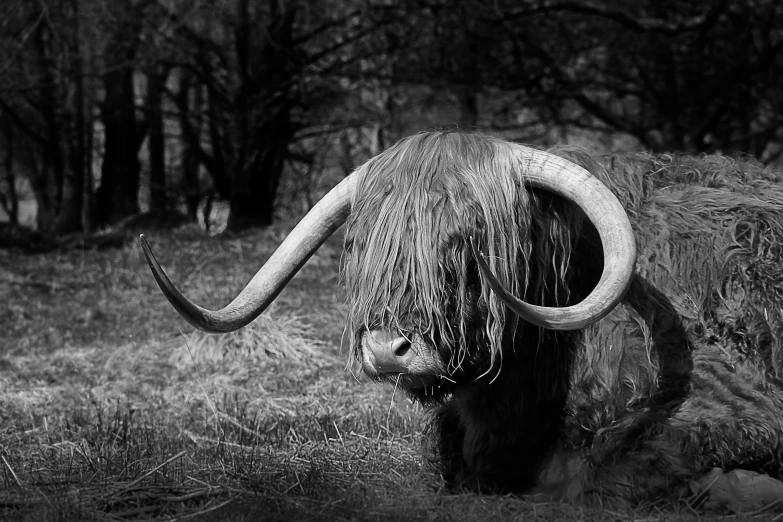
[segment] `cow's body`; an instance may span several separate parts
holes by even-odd
[[[175,289],[143,243],[154,274],[166,296],[189,322],[208,331],[229,331],[247,324],[263,310],[322,240],[348,218],[344,271],[355,351],[369,377],[394,383],[432,409],[424,446],[426,459],[450,484],[487,491],[539,491],[557,496],[635,501],[684,492],[689,482],[714,469],[747,469],[781,478],[783,464],[783,175],[767,172],[754,162],[711,157],[620,155],[596,160],[584,151],[562,150],[547,154],[479,134],[434,132],[408,137],[366,163],[323,198],[237,298],[220,312],[195,306]]]
[[[475,362],[477,368],[431,391],[408,387],[414,396],[433,405],[431,425],[424,447],[429,461],[451,484],[488,491],[540,491],[574,498],[583,494],[637,501],[667,494],[682,494],[689,482],[716,467],[724,469],[745,468],[780,477],[783,472],[783,387],[779,376],[783,370],[783,266],[783,187],[756,163],[712,157],[701,158],[641,155],[619,156],[598,161],[577,150],[554,151],[586,167],[611,188],[626,209],[637,237],[638,253],[637,270],[624,301],[611,314],[584,330],[563,333],[523,324],[504,340],[502,363],[488,373],[486,359]],[[565,273],[552,269],[544,276],[550,289],[540,293],[541,304],[548,300],[565,304],[583,299],[601,274],[601,248],[594,230],[561,199],[541,192],[530,200],[534,216],[551,222],[539,229],[569,245],[556,245],[569,253],[546,251],[556,265],[567,258]],[[355,214],[347,237],[387,233],[405,235],[403,230],[373,230],[371,223],[379,217]],[[547,269],[535,258],[528,263],[531,279],[539,281]],[[478,341],[464,351],[469,354],[489,350]],[[358,351],[366,351],[368,340],[358,335]],[[356,258],[365,264],[374,254],[362,251]],[[536,301],[531,291],[524,300]]]
[[[639,155],[608,160],[608,185],[614,186],[630,217],[639,241],[638,273],[623,304],[608,317],[588,329],[580,345],[565,406],[564,446],[584,456],[581,489],[607,492],[619,497],[644,497],[679,487],[715,467],[726,469],[744,468],[780,477],[783,473],[783,220],[783,186],[770,175],[765,178],[757,164],[714,157],[701,158]]]

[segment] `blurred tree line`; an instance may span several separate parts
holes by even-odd
[[[272,223],[283,179],[312,205],[318,177],[326,169],[343,174],[402,135],[418,129],[445,124],[491,129],[512,139],[546,144],[579,135],[592,142],[662,151],[750,153],[769,163],[783,153],[783,58],[783,2],[773,0],[252,0],[3,0],[0,15],[0,204],[13,224],[19,217],[19,180],[27,180],[36,198],[38,230],[52,236],[113,225],[146,209],[158,215],[180,208],[194,221],[200,205],[217,197],[230,203],[230,229]]]

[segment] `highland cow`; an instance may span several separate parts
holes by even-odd
[[[454,486],[493,492],[542,492],[555,496],[636,502],[686,492],[689,484],[716,468],[750,470],[778,478],[783,474],[783,192],[781,177],[750,161],[723,158],[634,154],[597,158],[581,150],[565,149],[544,152],[477,133],[438,131],[409,136],[364,164],[332,190],[309,213],[233,302],[218,312],[193,305],[172,286],[142,237],[142,246],[159,285],[175,308],[195,327],[216,333],[239,329],[258,316],[327,237],[346,221],[343,275],[349,299],[349,330],[354,350],[366,374],[375,380],[392,382],[431,409],[424,442],[425,461]]]

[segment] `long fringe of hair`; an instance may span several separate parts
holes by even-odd
[[[543,219],[537,197],[525,188],[525,169],[509,142],[477,133],[442,131],[422,133],[403,139],[353,172],[359,181],[347,227],[343,276],[349,299],[349,327],[355,332],[360,328],[395,329],[405,335],[417,333],[434,347],[450,346],[450,369],[458,368],[479,335],[489,347],[492,364],[502,351],[503,339],[517,328],[517,319],[478,277],[470,245],[471,240],[486,256],[493,274],[514,294],[542,303],[546,296],[568,294],[564,276],[570,260],[572,226],[558,226],[558,219]],[[484,322],[478,329],[472,309],[478,299],[470,290],[480,286],[480,306],[485,307]],[[535,280],[531,282],[529,267],[535,265]],[[356,335],[351,337],[356,349]]]

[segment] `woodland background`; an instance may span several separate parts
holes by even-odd
[[[128,222],[144,212],[154,221],[199,221],[203,227],[237,230],[301,216],[340,177],[402,136],[418,130],[448,125],[484,129],[511,139],[544,146],[558,142],[579,143],[601,151],[651,150],[753,155],[766,164],[778,161],[783,150],[783,2],[771,0],[332,0],[7,0],[0,4],[0,218],[7,233],[22,225],[49,239],[87,233]]]

